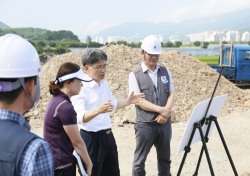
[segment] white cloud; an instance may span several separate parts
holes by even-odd
[[[219,0],[208,0],[210,1],[206,1],[199,7],[198,12],[201,16],[202,17],[210,16],[214,16],[220,14],[236,11],[241,9],[250,8],[250,1],[248,0],[229,0],[225,1]]]
[[[73,0],[73,2],[69,2],[68,0],[53,0],[55,1],[44,0],[40,2],[32,0],[25,0],[25,3],[18,0],[1,0],[0,11],[1,21],[12,27],[22,27],[26,26],[31,27],[39,27],[52,30],[71,30],[79,36],[94,35],[107,28],[118,25],[127,21],[146,21],[158,23],[161,22],[180,22],[186,19],[193,19],[201,17],[214,16],[219,14],[233,11],[245,8],[250,8],[250,0],[187,0],[170,1],[162,0],[155,1],[129,0],[120,2],[113,0],[107,2],[94,0],[90,1],[77,0]],[[49,13],[43,13],[45,8]],[[15,11],[15,17],[13,17],[12,11]],[[19,7],[23,4],[22,8]],[[56,9],[53,7],[59,7]],[[13,9],[11,11],[7,9]]]
[[[211,0],[197,1],[193,0],[195,1],[187,1],[190,3],[184,3],[184,2],[180,5],[175,5],[175,7],[169,8],[169,9],[155,15],[152,19],[152,21],[157,22],[179,22],[188,19],[200,18],[201,17],[215,16],[219,14],[230,12],[246,8],[250,8],[250,1],[248,0],[226,0],[228,1],[220,0]]]
[[[184,7],[180,7],[176,9],[174,14],[172,16],[172,20],[174,20],[176,22],[182,21],[182,20],[191,18],[194,14],[194,12],[190,6],[182,6]]]

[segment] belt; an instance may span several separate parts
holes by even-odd
[[[82,129],[80,130],[82,130],[89,133],[103,134],[106,134],[107,135],[112,133],[112,130],[110,129],[100,130],[95,132],[91,131],[86,131]]]

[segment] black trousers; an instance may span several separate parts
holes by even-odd
[[[62,169],[54,170],[54,176],[76,176],[76,165],[72,165],[72,166]]]
[[[115,140],[112,132],[107,133],[103,132],[89,132],[82,130],[81,129],[80,134],[84,141],[86,145],[88,152],[93,164],[92,172],[92,176],[120,176],[119,164],[118,159],[118,154],[116,142]]]

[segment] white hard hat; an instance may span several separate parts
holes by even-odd
[[[15,34],[7,34],[5,35],[0,37],[0,78],[22,78],[34,76],[39,75],[40,71],[40,66],[41,68],[39,57],[36,50],[32,44],[30,43],[25,39]]]
[[[142,40],[141,49],[143,50],[150,54],[161,54],[162,52],[161,43],[159,39],[158,37],[157,39],[157,37],[153,35],[148,35],[150,36],[145,37],[143,41]]]

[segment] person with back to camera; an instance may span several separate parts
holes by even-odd
[[[40,66],[40,61],[36,50],[28,41],[17,35],[13,34],[7,34],[0,37],[0,176],[53,176],[53,160],[51,151],[49,145],[42,139],[36,135],[30,132],[30,127],[23,116],[27,111],[31,109],[40,97],[40,86],[39,82]]]
[[[88,154],[85,144],[80,135],[77,124],[77,115],[72,105],[70,100],[71,96],[76,95],[79,93],[82,85],[81,81],[91,81],[92,79],[86,76],[76,63],[66,62],[60,66],[56,76],[55,80],[50,82],[49,87],[49,91],[53,96],[49,103],[45,113],[44,124],[44,138],[50,145],[52,150],[54,161],[54,170],[55,176],[76,176],[76,159],[73,154],[74,150],[79,154],[83,162],[86,167],[86,171],[89,176],[91,175],[92,163]]]
[[[171,162],[170,157],[170,143],[172,135],[171,118],[171,111],[174,101],[174,83],[170,71],[165,67],[158,65],[159,58],[162,51],[161,44],[158,38],[154,35],[150,35],[145,37],[141,45],[141,55],[143,59],[141,65],[134,68],[132,72],[129,75],[129,92],[144,93],[145,99],[136,105],[136,121],[135,125],[136,145],[133,164],[132,175],[135,176],[146,176],[145,167],[145,162],[148,154],[152,146],[154,145],[157,153],[158,169],[158,176],[167,176],[171,175],[170,170],[170,166]]]
[[[93,163],[93,167],[92,176],[119,176],[120,174],[118,159],[118,155],[116,142],[111,129],[112,125],[109,112],[126,106],[133,103],[137,103],[143,98],[143,94],[134,95],[132,92],[127,99],[121,100],[116,100],[113,96],[109,87],[107,83],[104,79],[106,71],[107,63],[107,56],[102,50],[97,49],[93,50],[87,50],[81,60],[87,75],[94,79],[90,82],[84,82],[81,90],[79,95],[73,96],[71,99],[74,106],[76,110],[81,135],[86,144],[89,153]]]

